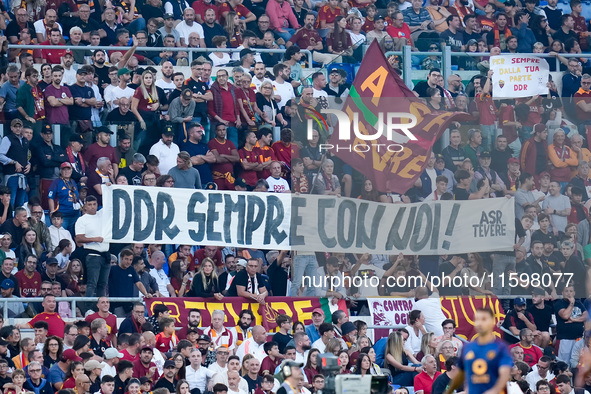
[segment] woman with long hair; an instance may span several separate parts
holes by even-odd
[[[84,374],[84,370],[83,363],[78,361],[73,361],[70,365],[66,374],[66,376],[61,389],[74,389],[76,386],[75,381],[78,376]]]
[[[172,287],[175,289],[177,296],[182,297],[186,295],[191,287],[192,277],[193,279],[192,272],[187,272],[188,266],[187,262],[184,260],[176,260],[172,262],[170,269],[170,279]]]
[[[226,14],[224,28],[227,34],[230,39],[230,48],[236,48],[242,45],[242,34],[244,30],[242,25],[240,22],[240,18],[236,12],[231,11]]]
[[[63,352],[63,342],[61,338],[55,336],[51,336],[46,339],[43,349],[43,353],[44,359],[43,366],[49,369],[60,360]]]
[[[421,340],[421,350],[416,354],[416,359],[420,362],[425,355],[429,354],[435,356],[437,352],[437,340],[433,332],[428,332],[424,334]]]
[[[338,15],[334,21],[334,30],[327,36],[326,41],[328,53],[338,56],[335,61],[336,63],[342,62],[351,63],[353,59],[352,58],[353,53],[351,37],[346,30],[347,26],[347,21],[344,15]],[[342,59],[338,58],[342,56]]]
[[[57,274],[60,275],[67,271],[70,261],[70,256],[73,250],[72,243],[69,239],[62,239],[56,248],[53,253],[55,257],[58,261],[58,270]]]
[[[176,385],[176,394],[190,394],[190,388],[189,383],[184,379],[182,379],[178,381]]]
[[[90,338],[83,335],[78,335],[75,339],[72,348],[76,353],[78,356],[82,353],[87,352],[90,350]]]
[[[342,350],[338,353],[338,357],[340,364],[341,368],[339,374],[350,374],[351,372],[349,365],[350,359],[349,355],[347,350]]]
[[[307,382],[313,382],[313,377],[320,373],[320,368],[318,368],[318,354],[320,353],[318,349],[313,348],[308,351],[308,357],[306,363],[304,367],[304,373],[307,378]]]
[[[177,369],[177,374],[176,378],[180,381],[185,379],[186,375],[186,365],[184,356],[180,353],[177,353],[173,355],[172,360],[173,360],[175,364],[175,368]]]
[[[24,268],[24,263],[28,255],[33,255],[37,257],[38,261],[41,260],[44,249],[40,242],[39,238],[36,232],[31,227],[24,232],[20,245],[16,248],[15,253],[18,260],[18,269],[21,270]]]
[[[160,105],[158,93],[155,83],[155,76],[150,70],[145,70],[141,77],[141,85],[136,89],[131,102],[131,110],[139,123],[141,132],[138,136],[140,147],[144,146],[144,150],[148,151],[153,144],[157,142],[161,134],[159,125],[160,113],[159,114]]]
[[[218,278],[214,262],[211,258],[205,258],[201,263],[200,268],[195,275],[191,289],[188,296],[192,297],[215,298],[218,300],[224,299],[219,287]]]
[[[365,376],[367,374],[368,374],[372,375],[371,371],[371,367],[372,363],[367,353],[360,353],[357,359],[356,364],[354,368],[354,374]]]
[[[537,41],[543,44],[544,48],[549,47],[552,42],[552,39],[550,34],[550,28],[546,16],[538,15],[533,14],[529,23],[529,27],[530,27]]]
[[[380,194],[377,189],[374,188],[373,183],[370,179],[366,179],[364,182],[364,187],[359,197],[357,198],[364,200],[376,202],[379,202],[379,196]]]
[[[333,338],[327,342],[325,349],[325,353],[330,353],[336,356],[338,355],[338,354],[342,349],[342,343],[339,339]]]
[[[372,375],[383,375],[381,368],[376,364],[376,354],[374,349],[370,346],[361,349],[361,353],[367,354],[370,360],[371,364],[370,370]]]
[[[293,322],[292,331],[293,335],[294,335],[298,332],[305,332],[305,326],[303,322],[299,321],[295,321]]]
[[[391,381],[394,384],[404,386],[410,386],[414,384],[414,377],[422,371],[422,367],[411,366],[419,362],[415,359],[410,350],[404,348],[404,341],[401,332],[397,331],[389,335],[385,352],[384,365],[388,367],[391,373],[392,378]]]
[[[246,376],[248,373],[248,362],[249,360],[254,358],[255,357],[251,354],[247,354],[243,357],[242,362],[241,371],[240,375],[242,376]]]
[[[67,297],[76,296],[80,296],[79,284],[83,283],[84,277],[83,265],[79,259],[74,259],[70,261],[65,273],[62,276],[66,283],[66,289],[65,289]]]

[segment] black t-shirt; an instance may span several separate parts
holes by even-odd
[[[75,104],[67,107],[68,109],[70,120],[91,120],[91,107],[82,107]],[[76,84],[68,86],[74,99],[79,97],[85,99],[94,98],[94,90],[90,87],[84,86],[80,86]]]
[[[413,90],[419,94],[419,97],[428,97],[427,93],[427,89],[430,87],[427,82],[428,81],[422,81],[415,85],[415,86]],[[436,86],[440,91],[442,97],[444,97],[444,93],[442,88],[438,86]]]
[[[469,191],[465,189],[456,187],[455,189],[454,187],[454,199],[457,200],[468,200],[470,195]]]
[[[236,288],[237,285],[244,286],[247,291],[248,289],[249,276],[246,270],[242,270],[236,274],[228,290],[227,296],[238,296]],[[260,288],[265,286],[265,281],[261,275],[261,274],[257,273],[256,276],[257,287]],[[253,293],[255,291],[253,288]]]
[[[56,281],[60,283],[61,285],[61,289],[64,290],[67,288],[67,284],[64,279],[60,276],[56,275],[53,279],[48,276],[47,272],[43,272],[42,271],[41,276],[42,281],[56,282]]]
[[[535,166],[536,174],[540,174],[542,172],[546,171],[547,163],[547,156],[546,154],[547,150],[546,141],[539,141],[541,142],[534,141],[536,145],[536,164]]]
[[[7,211],[6,221],[13,217],[13,209],[12,205],[9,204]],[[0,203],[0,217],[3,213],[5,208],[3,203],[1,201]]]
[[[502,325],[504,328],[509,329],[510,327],[514,327],[520,330],[528,327],[522,320],[517,317],[517,312],[513,309],[506,314],[505,319]],[[511,344],[519,342],[519,339],[513,336],[505,333],[503,339]],[[529,321],[533,323],[533,316],[526,311],[525,310],[524,314]]]
[[[470,34],[469,34],[464,31],[463,33],[462,31],[462,41],[463,45],[466,45],[469,40],[473,39],[477,41],[482,38],[482,34],[480,34],[473,32]]]
[[[439,288],[439,294],[442,296],[450,296],[461,295],[461,288],[455,287],[453,285],[446,282],[444,286],[444,282]],[[439,265],[439,273],[444,277],[448,277],[454,271],[456,267],[449,261],[445,261]]]
[[[142,182],[142,172],[140,171],[134,171],[129,168],[130,167],[126,167],[122,169],[121,169],[119,173],[127,178],[128,182],[129,185],[140,186]]]
[[[553,40],[559,40],[563,43],[565,43],[568,39],[572,38],[577,39],[577,34],[573,31],[572,30],[567,34],[561,29],[563,28],[559,28],[552,36]]]
[[[204,34],[204,40],[207,48],[211,48],[215,47],[212,42],[213,37],[218,36],[223,36],[228,38],[228,35],[224,28],[218,23],[214,23],[213,27],[208,26],[206,23],[201,24]]]
[[[98,344],[94,337],[91,336],[90,347],[93,350],[94,354],[100,356],[98,357],[103,357],[104,352],[109,346],[104,340],[100,340]]]
[[[166,379],[167,378],[162,377],[162,378],[158,380],[153,388],[155,389],[160,388],[164,388],[168,389],[169,392],[172,393],[176,392],[176,388],[174,382],[171,383],[171,382]]]
[[[561,310],[569,307],[569,301],[565,299],[561,299],[554,302],[554,308],[557,324],[557,339],[575,340],[581,338],[583,334],[584,324],[583,322],[567,323],[560,317],[559,312]],[[584,313],[585,309],[584,305],[579,301],[575,301],[571,314],[571,318],[575,318],[579,317]]]
[[[285,354],[285,349],[287,345],[293,338],[294,337],[290,334],[282,334],[281,332],[277,332],[273,337],[273,341],[277,343],[279,351],[281,354]]]
[[[7,218],[5,222],[0,226],[0,233],[4,234],[5,233],[10,233],[12,236],[12,242],[10,246],[11,249],[15,249],[22,241],[22,238],[24,234],[24,230],[22,226],[17,227],[14,223],[14,220],[11,218]]]
[[[98,22],[95,20],[91,18],[89,18],[87,22],[83,22],[79,17],[75,24],[75,26],[77,26],[81,28],[83,32],[83,33],[87,33],[91,32],[95,30],[99,30],[100,26]]]
[[[125,394],[127,385],[131,379],[132,378],[127,379],[124,383],[117,374],[114,378],[115,388],[113,392],[113,394]]]
[[[248,385],[248,392],[252,392],[256,391],[256,389],[261,387],[262,379],[261,375],[256,377],[258,378],[254,379],[251,379],[249,375],[245,375],[243,378],[247,381]]]
[[[115,108],[108,114],[106,120],[107,122],[116,123],[127,123],[125,124],[136,122],[137,119],[130,110],[124,115],[121,114],[119,108]]]
[[[527,311],[532,314],[537,330],[544,332],[549,332],[550,326],[552,320],[553,310],[551,306],[545,303],[543,308],[538,308],[533,305],[528,306]]]
[[[16,21],[17,20],[12,20],[8,25],[5,32],[5,36],[9,37],[14,36],[18,38],[19,38],[20,31],[23,30]],[[32,29],[30,30],[35,31],[35,29],[33,23],[27,20],[25,28]]]
[[[183,89],[187,88],[191,89],[194,94],[203,95],[210,91],[205,83],[200,81],[196,81],[192,78],[188,78],[185,82]],[[207,102],[196,103],[194,114],[195,117],[199,117],[207,113]],[[173,92],[170,99],[172,100],[172,96]]]
[[[441,41],[444,41],[447,46],[450,46],[452,51],[459,52],[462,50],[463,40],[464,35],[463,32],[457,31],[453,33],[448,29],[444,31],[440,34]]]
[[[532,234],[531,241],[540,241],[545,244],[546,243],[552,243],[555,247],[557,244],[557,240],[553,233],[549,231],[546,235],[540,230],[538,229]]]
[[[451,380],[447,374],[448,373],[443,373],[438,377],[437,377],[433,383],[431,391],[431,394],[443,394],[447,389]],[[458,392],[460,391],[462,390],[458,390]]]
[[[98,68],[96,64],[93,64],[93,65],[95,69],[95,75],[97,75],[99,79],[99,81],[98,85],[102,94],[103,90],[102,87],[103,83],[110,84],[110,79],[108,75],[109,71],[108,72],[109,67],[103,65],[103,67],[99,67]]]

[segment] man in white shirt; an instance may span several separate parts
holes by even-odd
[[[57,21],[57,12],[53,9],[47,9],[44,19],[37,20],[33,25],[35,29],[36,37],[37,35],[38,42],[42,42],[48,39],[47,34],[53,28],[57,27],[63,35],[63,30],[61,25]]]
[[[291,71],[291,67],[282,63],[278,63],[273,68],[273,73],[275,77],[275,81],[273,81],[274,93],[273,91],[275,97],[279,96],[280,100],[277,104],[280,110],[283,108],[289,100],[295,97],[294,90],[292,84],[285,81],[290,78]]]
[[[52,213],[51,218],[52,225],[48,229],[50,234],[52,245],[58,245],[62,239],[66,239],[70,241],[72,246],[72,253],[76,247],[73,239],[70,232],[62,226],[63,222],[63,214],[57,210],[56,212]]]
[[[135,90],[128,87],[128,83],[130,82],[131,78],[131,71],[124,67],[119,69],[117,73],[119,80],[119,85],[113,88],[110,93],[108,99],[108,103],[113,110],[119,106],[119,99],[125,97],[131,100]]]
[[[164,264],[166,260],[164,253],[160,251],[157,251],[152,254],[150,261],[151,265],[155,268],[150,269],[150,274],[157,282],[159,291],[162,297],[176,297],[175,291],[171,284],[168,276],[163,269]]]
[[[442,323],[446,320],[446,318],[442,311],[440,298],[437,288],[433,290],[430,298],[426,287],[418,287],[415,291],[415,297],[418,301],[414,303],[412,310],[418,310],[422,312],[425,317],[425,321],[424,326],[427,332],[433,332],[436,337],[443,335]]]
[[[177,165],[177,157],[180,152],[178,145],[173,142],[174,136],[174,132],[171,126],[166,126],[162,134],[162,138],[150,148],[149,154],[157,157],[159,161],[159,168],[161,175],[168,174],[169,170]]]
[[[266,180],[269,185],[268,192],[283,193],[290,193],[290,188],[288,183],[285,179],[281,177],[282,167],[281,162],[277,161],[271,162],[270,170],[271,174]]]
[[[267,355],[264,350],[263,345],[266,343],[267,335],[265,328],[259,325],[252,328],[252,337],[245,340],[243,342],[237,349],[236,354],[241,360],[247,354],[251,354],[261,362]]]
[[[529,384],[532,391],[536,391],[536,383],[540,380],[545,380],[549,382],[555,377],[553,373],[551,373],[549,369],[553,360],[547,356],[542,356],[538,361],[536,365],[533,366],[530,372],[526,375],[526,380]]]
[[[76,221],[75,230],[76,235],[75,239],[78,244],[82,244],[84,248],[88,253],[86,259],[87,267],[86,271],[87,283],[86,297],[100,297],[105,295],[110,269],[110,259],[105,258],[109,248],[109,243],[103,240],[103,222],[102,214],[103,210],[97,212],[98,207],[97,198],[91,195],[86,197],[85,206],[85,214]]]
[[[311,348],[311,344],[310,339],[305,332],[296,332],[294,336],[293,340],[295,344],[295,350],[296,352],[295,361],[300,362],[303,360],[307,360],[309,351]]]
[[[229,351],[226,347],[222,346],[218,346],[216,350],[216,362],[210,365],[209,365],[208,369],[213,372],[217,374],[225,374],[228,372],[227,363],[229,355]]]
[[[249,390],[243,390],[240,386],[241,380],[245,380],[235,371],[233,371],[228,373],[228,386],[227,384],[228,389],[227,393],[234,394],[247,394]]]
[[[117,375],[116,366],[120,358],[124,357],[124,354],[119,352],[116,348],[109,348],[104,351],[103,355],[103,359],[106,365],[101,371],[101,378],[106,375],[115,376]]]
[[[195,11],[190,6],[184,10],[183,15],[183,21],[176,25],[175,29],[179,32],[180,38],[180,46],[187,47],[189,43],[189,35],[192,33],[196,33],[199,37],[199,42],[200,48],[205,48],[204,33],[202,26],[198,23],[195,22]]]
[[[203,329],[203,334],[204,334],[210,337],[214,347],[224,346],[231,351],[236,347],[236,341],[237,339],[235,334],[224,326],[225,316],[224,311],[217,309],[212,312],[211,317],[211,326]]]
[[[192,348],[189,358],[190,365],[186,366],[186,376],[185,378],[189,384],[190,391],[198,387],[201,393],[205,393],[206,387],[208,391],[212,391],[213,383],[212,379],[216,374],[201,365],[202,361],[202,356],[200,350],[196,348]]]
[[[440,200],[443,194],[446,193],[449,180],[448,179],[445,175],[438,175],[435,180],[436,186],[435,190],[424,199],[425,202],[430,201],[436,201]]]
[[[216,373],[212,380],[214,385],[219,383],[223,384],[227,386],[229,385],[228,379],[228,375],[234,372],[238,373],[241,369],[241,365],[240,358],[235,355],[228,357],[227,369],[227,373],[219,374],[221,373]],[[239,389],[245,393],[249,392],[248,391],[248,382],[244,378],[240,378],[238,385]]]
[[[253,75],[251,86],[254,86],[256,92],[259,92],[262,84],[267,81],[273,83],[270,79],[265,77],[266,69],[265,64],[261,62],[257,62],[254,66],[254,77]]]
[[[334,338],[335,334],[333,325],[329,323],[323,323],[319,326],[318,330],[320,334],[320,338],[313,343],[311,347],[319,350],[321,354],[325,352],[326,346],[329,340]]]

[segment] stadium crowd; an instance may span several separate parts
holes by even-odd
[[[439,296],[502,295],[506,316],[498,328],[511,348],[511,377],[525,393],[589,394],[591,379],[578,373],[591,339],[584,329],[591,290],[590,171],[591,155],[587,141],[591,119],[590,21],[585,20],[581,0],[571,0],[569,14],[553,0],[542,6],[537,0],[421,0],[385,2],[381,0],[292,0],[162,1],[27,0],[0,3],[0,113],[4,127],[0,153],[4,182],[0,189],[0,297],[43,297],[43,303],[9,301],[6,318],[24,318],[29,322],[0,327],[0,390],[8,394],[98,393],[105,394],[303,393],[321,391],[329,376],[317,355],[330,352],[340,359],[340,374],[387,375],[399,393],[442,394],[456,375],[465,339],[455,334],[456,322],[444,316]],[[516,208],[515,251],[443,256],[307,254],[202,245],[110,244],[102,239],[102,184],[334,195],[387,203],[512,197]],[[438,141],[423,173],[407,193],[379,193],[373,184],[343,160],[319,149],[330,131],[319,127],[308,142],[304,130],[311,113],[348,96],[354,67],[362,59],[364,46],[377,40],[385,51],[396,51],[409,44],[413,51],[439,51],[444,44],[454,52],[507,53],[548,53],[560,63],[550,62],[551,71],[562,72],[560,88],[550,79],[548,96],[493,101],[488,57],[453,57],[456,69],[474,74],[468,81],[456,74],[443,78],[439,56],[412,56],[412,64],[430,74],[413,89],[431,110],[467,112],[473,119],[451,125],[448,147]],[[167,306],[157,303],[148,318],[144,303],[110,302],[109,297],[203,297],[218,300],[238,296],[263,304],[268,296],[298,296],[346,300],[349,312],[314,309],[309,327],[286,315],[278,315],[275,334],[256,324],[254,311],[242,310],[235,327],[224,327],[225,313],[213,311],[210,326],[201,325],[201,310],[190,310],[186,322],[173,319]],[[416,298],[407,326],[373,342],[366,324],[354,317],[370,314],[364,297],[377,295]],[[387,278],[438,276],[485,277],[522,274],[514,287],[502,286],[498,280],[471,287],[386,285]],[[302,277],[380,277],[380,287],[302,287]],[[78,302],[76,309],[54,297],[99,297],[97,304]],[[572,279],[545,286],[539,284],[556,273],[572,274]],[[57,49],[18,49],[8,44],[64,46]],[[21,338],[20,329],[34,329],[34,338]],[[336,64],[328,73],[303,71]],[[401,60],[393,55],[388,60],[398,72]],[[283,54],[259,51],[286,48]]]

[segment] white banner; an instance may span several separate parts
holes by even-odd
[[[408,313],[412,310],[414,299],[410,298],[402,298],[392,297],[386,298],[368,297],[367,299],[373,326],[389,326],[397,328],[402,328],[408,326]]]
[[[195,245],[230,246],[288,250],[289,246],[291,195],[279,193],[245,193],[233,191],[212,191],[176,188],[125,186],[115,185],[109,187],[103,186],[103,207],[105,214],[104,238],[106,242],[127,243],[185,244]]]
[[[106,242],[124,243],[195,244],[202,245],[248,247],[253,248],[383,254],[418,254],[429,255],[512,250],[515,234],[514,200],[505,198],[465,201],[445,201],[411,204],[382,204],[356,199],[327,196],[261,193],[125,186],[103,186],[103,207],[105,214],[104,238]]]
[[[492,95],[494,99],[526,97],[531,97],[537,95],[547,95],[549,91],[547,86],[549,73],[549,65],[545,59],[525,54],[504,54],[490,57],[490,68],[494,73],[492,77],[493,90]]]

